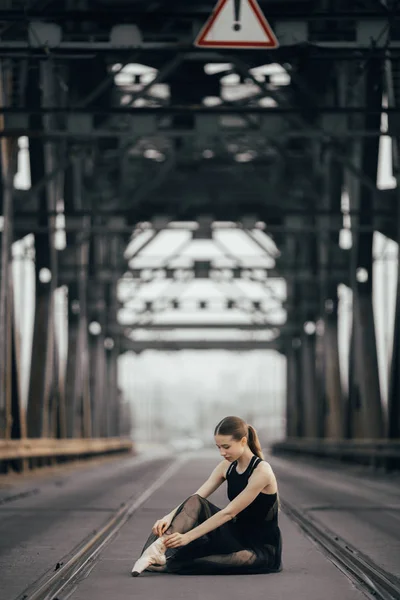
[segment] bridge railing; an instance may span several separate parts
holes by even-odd
[[[0,472],[6,473],[10,468],[19,471],[31,468],[79,459],[118,453],[135,452],[135,443],[129,438],[58,439],[46,438],[38,439],[6,440],[0,440]]]
[[[373,467],[396,468],[400,468],[400,439],[352,439],[310,438],[287,438],[287,439],[274,443],[271,448],[273,454],[280,455],[301,455],[327,459],[332,459],[345,462],[369,465]]]

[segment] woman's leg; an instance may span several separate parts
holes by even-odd
[[[196,494],[189,497],[180,505],[173,518],[169,527],[164,533],[164,535],[177,532],[181,533],[185,533],[206,520],[211,516],[222,509]],[[142,550],[142,553],[155,541],[160,538],[156,534],[151,533]],[[171,549],[173,552],[175,549]]]
[[[222,574],[241,574],[258,572],[259,564],[256,553],[250,549],[243,549],[225,554],[210,554],[209,552],[203,556],[195,557],[189,561],[184,561],[180,562],[175,560],[170,563],[168,571],[178,573],[183,575],[206,574],[211,574],[215,575]]]
[[[205,572],[217,562],[219,570],[227,570],[234,565],[248,565],[253,564],[257,557],[252,551],[243,547],[238,538],[238,533],[235,523],[229,522],[204,535],[185,546],[175,549],[167,549],[166,553],[167,563],[162,569],[166,571],[184,573],[187,567],[189,573],[193,566],[201,572]],[[178,531],[184,533],[194,528],[221,510],[206,499],[196,495],[191,497],[183,504],[182,509],[167,531],[171,533]]]
[[[181,504],[174,516],[169,527],[164,534],[170,534],[176,532],[185,533],[198,525],[220,510],[218,507],[198,495],[192,495]],[[165,550],[165,557],[159,553],[164,552],[162,543],[163,535],[160,539],[156,534],[151,533],[144,546],[140,558],[136,562],[131,572],[134,573],[141,569],[147,557],[154,554],[158,559],[155,561],[162,566],[157,566],[152,569],[152,565],[147,565],[146,570],[168,570],[163,568],[165,561],[180,553],[183,548],[187,548],[195,546],[196,548],[205,541],[203,537],[182,548],[172,549]],[[191,549],[185,553],[190,554]]]
[[[179,548],[166,550],[166,565],[151,565],[147,570],[153,571],[186,574],[236,574],[277,572],[278,568],[276,562],[276,550],[274,546],[266,546],[257,550],[249,548],[237,530],[237,525],[233,522],[229,522],[184,546]],[[192,529],[221,510],[206,499],[194,494],[186,499],[179,507],[166,533],[172,533],[177,532],[184,533]],[[147,541],[143,551],[160,538],[152,533]]]
[[[206,520],[214,514],[220,511],[221,509],[204,498],[196,494],[186,499],[179,508],[172,521],[170,526],[165,533],[169,534],[177,532],[182,533],[186,533]]]

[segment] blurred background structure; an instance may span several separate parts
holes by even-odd
[[[400,48],[400,19],[396,1],[259,0],[259,4],[280,44],[275,48],[197,47],[193,42],[215,7],[214,0],[30,0],[5,0],[0,9],[0,120],[2,181],[0,199],[1,274],[0,297],[0,470],[23,469],[68,457],[129,450],[139,443],[168,443],[179,449],[213,444],[213,427],[224,415],[238,414],[258,428],[263,444],[279,452],[309,453],[394,467],[400,464],[400,333],[398,152]]]

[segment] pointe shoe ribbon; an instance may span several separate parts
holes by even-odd
[[[166,565],[166,557],[165,555],[166,547],[163,541],[163,538],[159,538],[149,546],[139,559],[137,560],[132,569],[132,577],[137,577],[138,576],[151,565],[157,564],[158,565]]]

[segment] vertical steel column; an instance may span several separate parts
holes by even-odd
[[[91,226],[91,217],[84,217],[83,224],[83,229],[81,235],[77,236],[78,258],[78,287],[79,317],[78,350],[76,356],[76,389],[74,393],[75,400],[81,397],[82,407],[82,431],[83,437],[87,438],[92,437],[92,420],[90,378],[89,344],[88,335],[88,283],[90,252]],[[84,210],[85,204],[83,193],[83,182],[82,163],[80,157],[76,156],[73,162],[74,190],[75,190],[75,203],[78,210]]]
[[[82,427],[83,437],[87,438],[92,437],[92,417],[91,402],[90,379],[89,345],[88,334],[88,323],[87,300],[89,251],[89,240],[82,242],[80,247],[79,280],[78,284],[80,313],[79,330],[79,346],[80,352],[76,354],[77,364],[77,373],[79,373],[79,378],[77,375],[77,385],[81,391],[82,397],[82,408],[83,422]]]
[[[49,380],[50,370],[53,365],[53,319],[52,314],[53,310],[53,288],[50,281],[42,282],[39,277],[42,268],[50,269],[48,236],[44,234],[35,235],[35,256],[36,284],[34,326],[32,345],[28,407],[27,413],[28,417],[28,436],[34,438],[45,437],[50,434],[48,427],[49,417],[48,412],[51,381]]]
[[[373,310],[371,297],[372,291],[363,290],[358,292],[355,296],[355,309],[354,313],[355,323],[355,366],[357,371],[359,386],[361,397],[361,410],[363,422],[363,437],[372,438],[378,438],[383,436],[384,426],[380,395],[375,331]]]
[[[298,296],[296,300],[297,323],[301,332],[300,338],[301,342],[300,351],[301,371],[302,409],[303,435],[307,437],[318,437],[322,436],[323,416],[325,402],[323,380],[324,374],[321,338],[314,333],[306,333],[305,328],[307,322],[316,322],[318,313],[318,286],[311,286],[305,282],[297,283],[298,291]],[[315,237],[302,234],[304,237],[297,236],[297,266],[314,275],[318,273],[317,245]]]
[[[373,282],[373,259],[372,255],[373,239],[373,232],[363,232],[353,236],[353,261],[352,270],[354,334],[354,361],[361,397],[361,409],[363,432],[363,437],[372,438],[382,437],[384,429],[380,391],[376,341],[372,298]],[[373,59],[367,67],[364,84],[363,103],[367,108],[378,110],[382,107],[382,64],[380,59]],[[361,171],[367,173],[375,182],[377,178],[377,167],[379,152],[379,138],[369,138],[362,141],[361,148]],[[353,198],[353,209],[355,203],[360,211],[358,221],[360,225],[373,225],[373,206],[374,198],[370,189],[358,181],[358,200]],[[363,118],[365,129],[380,129],[380,114],[366,114]],[[363,269],[368,277],[366,281],[361,278],[359,269]]]
[[[113,272],[112,278],[108,288],[107,305],[108,303],[107,320],[107,326],[110,332],[110,336],[113,340],[113,347],[106,351],[106,357],[108,369],[108,373],[107,388],[108,392],[106,404],[108,425],[107,428],[108,435],[115,436],[120,436],[120,431],[118,426],[119,418],[118,373],[118,359],[120,352],[120,335],[118,332],[119,327],[117,318],[118,310],[118,285],[119,275],[122,274],[121,263],[125,247],[121,236],[116,235],[109,238],[110,250],[110,255]]]
[[[56,209],[56,193],[54,181],[48,180],[44,191],[40,191],[38,195],[40,222],[49,228],[49,232],[35,235],[35,244],[36,296],[28,408],[28,437],[44,437],[57,434],[50,426],[51,421],[52,397],[55,373],[54,372],[55,335],[54,328],[54,294],[57,283],[57,259],[54,241],[54,233],[55,217],[48,217],[47,211]],[[48,63],[41,64],[39,69],[31,71],[29,101],[33,106],[50,105],[53,99],[52,84],[52,65]],[[54,166],[51,147],[36,139],[30,139],[30,157],[32,181],[33,185],[44,178],[46,172],[52,171]],[[39,117],[32,117],[35,126],[48,128],[51,124],[46,116],[43,122]],[[49,281],[40,276],[42,269],[48,269],[52,275]],[[37,81],[39,77],[40,86]]]
[[[58,253],[55,243],[56,216],[49,216],[48,223],[50,228],[49,241],[51,280],[51,290],[49,322],[49,352],[46,358],[44,409],[44,416],[48,418],[48,425],[44,427],[45,434],[58,437],[61,432],[65,435],[65,422],[60,425],[59,418],[65,416],[63,407],[60,411],[60,402],[61,398],[60,389],[60,364],[55,329],[55,294],[58,284]],[[40,69],[43,106],[57,106],[56,90],[55,66],[52,61],[41,61]],[[44,157],[45,173],[51,173],[55,171],[59,157],[58,148],[51,142],[45,141],[44,146]],[[58,178],[53,177],[46,183],[47,199],[47,208],[54,213],[57,209],[57,204],[60,192]],[[54,124],[54,117],[50,115],[43,115],[43,122],[44,131],[51,133]]]
[[[287,382],[286,429],[287,437],[301,437],[303,434],[303,424],[301,419],[302,415],[301,390],[301,371],[299,363],[299,356],[301,340],[295,337],[288,345],[286,354],[287,362]]]
[[[302,372],[300,363],[301,355],[301,339],[293,337],[287,349],[286,357],[287,359],[287,377],[286,406],[287,421],[286,426],[286,436],[304,436],[304,403],[302,379]],[[287,281],[287,300],[288,322],[300,330],[298,308],[299,310],[299,285],[293,276],[288,276]],[[287,235],[285,246],[285,253],[288,262],[294,270],[299,258],[298,235]],[[285,224],[288,228],[301,231],[302,223],[302,218],[289,216],[285,218]]]
[[[324,338],[325,346],[325,366],[327,411],[325,423],[325,437],[338,438],[344,437],[343,404],[343,396],[340,373],[338,333],[338,303],[337,292],[335,289],[335,297],[331,294],[329,302],[333,303],[328,305],[325,310]]]
[[[118,367],[119,345],[118,340],[114,338],[114,344],[113,348],[108,350],[106,355],[107,367],[107,400],[108,404],[107,417],[107,435],[110,437],[119,436],[120,433],[118,427],[119,416],[118,397]]]
[[[392,137],[392,150],[393,172],[397,181],[397,202],[396,209],[398,254],[397,269],[397,282],[395,314],[393,340],[388,393],[388,404],[387,427],[386,434],[388,438],[393,439],[400,438],[400,175],[400,150],[398,137]],[[394,64],[390,59],[387,62],[385,71],[386,79],[386,89],[388,90],[389,106],[394,106],[398,107],[399,101],[398,92],[395,88],[397,85],[397,73],[392,72],[395,68],[398,72],[398,60]]]
[[[82,437],[82,427],[78,422],[82,417],[80,407],[81,401],[81,397],[77,389],[77,385],[76,381],[79,376],[78,369],[79,351],[79,312],[78,289],[77,283],[71,283],[68,288],[68,342],[67,365],[66,388],[66,437],[71,438]]]
[[[304,433],[305,437],[309,437],[316,438],[320,436],[319,416],[320,408],[320,400],[318,397],[318,391],[316,375],[316,336],[303,333],[301,340],[301,351],[302,387],[301,385],[303,403],[304,419]]]
[[[343,180],[343,167],[333,160],[332,149],[325,149],[321,162],[322,206],[328,214],[318,219],[320,229],[319,233],[320,305],[320,315],[323,321],[323,332],[321,336],[321,361],[323,365],[323,378],[321,393],[324,400],[321,415],[322,422],[321,427],[322,435],[328,437],[339,438],[343,437],[343,395],[340,372],[338,333],[338,296],[337,288],[338,284],[335,280],[332,266],[340,256],[338,251],[339,245],[339,234],[331,232],[333,224],[339,233],[340,227],[339,217],[330,216],[329,211],[340,212]]]
[[[90,341],[91,382],[92,413],[93,433],[94,437],[103,437],[105,434],[106,408],[105,403],[107,402],[106,385],[106,374],[104,336],[105,323],[104,314],[105,312],[103,286],[101,283],[94,287],[97,291],[97,297],[95,318],[101,327],[101,332],[97,335],[92,337]]]
[[[58,378],[55,383],[55,388],[57,392],[58,400],[58,411],[57,428],[59,437],[63,439],[67,437],[67,418],[66,395],[67,359],[61,355],[61,341],[58,334],[55,337],[55,358],[58,362],[58,366],[57,370]],[[64,199],[65,181],[65,170],[61,169],[56,179],[57,203]],[[68,328],[68,306],[64,307],[63,312],[59,317],[62,322],[62,326]],[[60,253],[57,249],[57,276],[58,284],[60,284]],[[65,160],[66,147],[63,145],[60,155],[59,160]],[[65,213],[65,201],[63,201],[64,207],[64,215]],[[66,298],[68,304],[68,294]]]
[[[353,439],[362,438],[364,434],[364,431],[362,415],[362,407],[360,387],[358,379],[358,375],[356,367],[356,361],[355,326],[353,321],[350,343],[349,362],[349,384],[348,395],[345,407],[344,424],[345,438]]]
[[[110,259],[107,239],[97,235],[93,239],[92,250],[93,248],[93,254],[91,263],[94,280],[91,286],[90,306],[91,316],[100,324],[101,330],[97,335],[91,336],[90,347],[91,375],[92,420],[95,437],[103,437],[105,434],[107,416],[106,404],[107,400],[106,389],[106,379],[105,348],[104,344],[107,321],[106,308],[105,285],[101,271],[105,270],[106,262],[110,266]]]
[[[11,389],[12,408],[11,412],[12,418],[11,438],[18,439],[26,438],[27,434],[26,423],[26,416],[25,411],[22,406],[21,397],[21,375],[20,332],[17,326],[14,309],[14,294],[12,277],[10,277],[10,284],[9,299],[10,297],[9,309],[10,313],[9,318],[10,327],[9,342],[11,357],[11,370],[12,374],[11,379]],[[23,459],[22,466],[26,463]]]
[[[398,265],[398,277],[396,295],[396,303],[393,342],[393,346],[390,370],[389,390],[388,399],[388,420],[386,433],[388,438],[392,439],[396,439],[400,438],[400,259]],[[400,228],[398,228],[398,241],[400,249]],[[400,201],[397,206],[398,215],[400,215]]]
[[[16,167],[17,147],[17,141],[5,138],[1,139],[2,206],[3,226],[1,234],[0,308],[0,438],[10,438],[12,423],[12,401],[11,397],[12,391],[11,383],[12,371],[11,339],[12,307],[10,282],[12,277],[11,266],[11,248],[13,240],[13,179]],[[11,63],[6,64],[2,61],[0,65],[0,106],[6,106],[10,84]],[[4,116],[0,116],[0,128],[4,129]]]
[[[85,216],[82,220],[82,229],[76,234],[67,233],[67,248],[63,255],[62,268],[65,267],[70,272],[75,268],[75,278],[72,282],[68,280],[68,343],[66,387],[66,410],[67,432],[68,437],[91,437],[92,431],[89,378],[90,367],[88,356],[88,277],[91,233],[91,216]],[[77,148],[70,148],[71,158],[71,163],[64,180],[64,195],[66,218],[68,222],[69,213],[75,210],[82,211],[88,208],[84,194],[83,177],[83,170],[84,154]]]
[[[315,407],[316,421],[316,427],[317,437],[321,438],[325,437],[325,426],[326,416],[330,410],[327,402],[326,385],[327,370],[325,346],[325,334],[320,330],[321,322],[317,321],[316,325],[315,344],[315,370],[316,392],[316,403]]]

